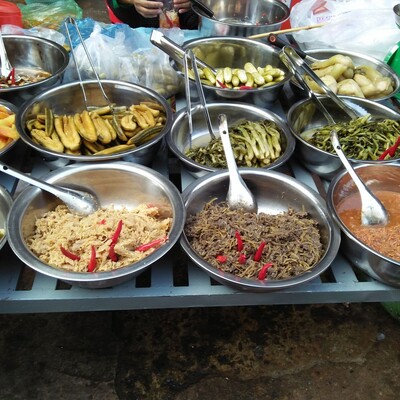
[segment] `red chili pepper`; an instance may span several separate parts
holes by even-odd
[[[117,242],[120,235],[122,228],[123,222],[121,219],[118,223],[117,227],[111,239],[112,244]]]
[[[239,87],[239,90],[249,90],[254,88],[251,86],[243,85]]]
[[[80,260],[80,256],[77,255],[71,252],[67,249],[62,246],[60,246],[60,249],[63,255],[71,259],[72,260]]]
[[[15,68],[13,67],[10,72],[7,78],[7,82],[9,80],[11,80],[11,85],[15,85]]]
[[[219,263],[225,263],[227,261],[227,257],[222,255],[217,255],[216,258]]]
[[[170,27],[171,28],[175,27],[174,26],[174,24],[170,17],[169,18],[168,13],[167,11],[163,11],[163,13],[165,16],[166,20]]]
[[[222,88],[227,88],[227,85],[218,80],[215,81],[219,84],[219,86]]]
[[[238,261],[240,264],[244,264],[246,263],[246,259],[247,259],[245,254],[244,253],[240,253]]]
[[[109,248],[108,258],[115,262],[118,261],[118,257],[116,253],[115,252],[115,243],[112,243]]]
[[[391,156],[392,158],[395,154],[397,150],[400,145],[400,135],[397,140],[393,146],[391,146],[382,153],[378,160],[384,160],[387,155]]]
[[[107,220],[103,219],[102,220],[98,222],[98,224],[103,225],[107,222],[105,221]]]
[[[244,246],[243,241],[242,239],[239,231],[236,231],[235,234],[237,241],[237,249],[240,253],[243,250]]]
[[[91,256],[89,261],[87,270],[88,272],[92,272],[95,270],[96,266],[96,249],[94,245],[92,245],[91,248]]]
[[[271,262],[264,264],[260,271],[259,271],[258,275],[258,279],[260,280],[264,280],[266,278],[267,272],[267,270],[274,264]]]
[[[166,235],[165,237],[153,240],[153,241],[143,244],[137,247],[135,250],[138,251],[144,252],[152,248],[157,247],[167,241],[168,237]]]
[[[254,255],[253,260],[257,262],[261,260],[263,250],[266,244],[266,242],[264,241],[262,241],[257,250],[255,254]]]

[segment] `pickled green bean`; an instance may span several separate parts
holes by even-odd
[[[317,148],[336,155],[331,143],[330,136],[331,129],[335,129],[338,135],[340,143],[344,152],[348,158],[360,160],[377,160],[384,151],[395,143],[400,134],[400,125],[399,121],[388,119],[371,119],[369,114],[365,116],[345,122],[328,125],[301,133],[301,137],[309,143]],[[400,158],[400,150],[398,149],[393,158]]]

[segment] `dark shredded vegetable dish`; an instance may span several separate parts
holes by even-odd
[[[195,215],[189,216],[185,227],[185,233],[190,244],[197,253],[214,267],[240,277],[263,280],[268,279],[275,280],[288,278],[308,272],[320,259],[324,251],[317,222],[311,218],[306,212],[301,212],[290,209],[286,212],[274,215],[263,213],[252,213],[230,209],[226,203],[217,203],[213,201],[206,204],[202,211]]]

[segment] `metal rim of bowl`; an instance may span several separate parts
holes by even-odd
[[[280,0],[265,0],[269,3],[272,3],[280,8],[285,12],[282,19],[277,21],[272,24],[257,25],[242,23],[239,22],[234,24],[213,18],[208,17],[200,8],[193,3],[192,7],[194,12],[200,17],[210,21],[215,22],[219,24],[230,26],[237,28],[252,28],[256,27],[261,29],[263,26],[267,27],[271,25],[281,24],[288,20],[290,16],[290,10],[288,6]]]
[[[366,60],[376,65],[385,70],[394,82],[395,86],[393,92],[387,95],[381,97],[366,99],[372,101],[383,101],[389,99],[400,91],[400,79],[396,72],[386,63],[374,57],[357,52],[346,50],[327,48],[323,49],[314,49],[306,50],[305,53],[313,57],[318,53],[331,53],[332,56],[338,54],[351,57],[358,57]],[[305,91],[292,77],[289,83],[295,86],[297,90]],[[354,96],[345,96],[351,98],[358,98],[360,97]],[[325,96],[320,94],[316,93],[317,96]]]
[[[71,161],[84,162],[97,162],[119,159],[145,149],[155,144],[161,140],[171,128],[173,118],[171,108],[165,99],[153,90],[138,84],[123,81],[113,80],[102,80],[102,85],[105,86],[109,84],[138,89],[151,97],[163,105],[166,115],[166,124],[159,134],[144,144],[135,148],[112,154],[100,155],[92,155],[90,156],[61,153],[46,149],[33,141],[22,125],[22,121],[26,112],[34,103],[42,101],[48,95],[66,88],[81,85],[76,81],[51,88],[40,93],[24,103],[19,110],[16,120],[16,125],[22,141],[39,152],[57,158],[63,158]],[[85,84],[97,84],[97,80],[86,80]]]
[[[8,239],[8,233],[6,225],[7,219],[7,217],[9,213],[13,203],[13,200],[9,192],[1,185],[0,186],[0,196],[7,204],[9,209],[7,213],[4,217],[5,234],[4,235],[0,240],[0,249],[2,249]]]
[[[287,82],[291,80],[293,75],[292,74],[279,58],[279,50],[272,46],[254,39],[250,39],[245,37],[214,36],[212,37],[196,38],[187,41],[183,43],[182,47],[185,49],[190,48],[191,45],[196,44],[200,44],[203,42],[209,42],[210,40],[230,42],[251,42],[255,43],[261,47],[269,50],[269,52],[275,56],[280,65],[277,68],[284,70],[285,76],[283,80],[279,82],[269,86],[250,89],[247,89],[243,91],[235,89],[219,88],[219,87],[203,84],[204,88],[211,90],[224,92],[229,93],[236,93],[242,95],[249,93],[250,94],[257,93],[264,90],[272,89],[276,89],[282,86]],[[183,75],[183,72],[176,66],[176,62],[173,60],[171,60],[172,66],[178,74]],[[195,81],[189,76],[190,81],[193,82]]]
[[[36,271],[57,279],[78,284],[82,284],[96,282],[100,283],[111,279],[113,280],[127,277],[134,272],[136,274],[143,271],[148,267],[167,253],[174,245],[178,241],[184,226],[185,216],[185,210],[182,198],[178,190],[175,185],[159,173],[146,166],[120,161],[121,162],[105,163],[74,164],[67,166],[61,170],[56,170],[41,178],[50,183],[56,182],[59,175],[64,174],[72,173],[75,168],[81,168],[86,171],[99,169],[117,170],[137,172],[146,176],[154,182],[170,191],[169,197],[173,209],[182,212],[182,216],[175,216],[173,222],[169,235],[169,239],[165,244],[143,259],[133,264],[110,271],[90,273],[80,273],[63,270],[45,264],[28,249],[20,232],[20,223],[22,215],[36,195],[40,192],[40,188],[28,187],[22,191],[13,203],[9,212],[9,217],[7,223],[8,240],[11,247],[18,258],[27,265]]]
[[[301,137],[300,135],[291,128],[290,124],[288,124],[291,132],[296,139],[304,145],[311,149],[327,156],[331,156],[338,160],[340,159],[336,154],[325,151],[314,146]],[[389,164],[394,162],[400,159],[400,158],[385,160],[362,160],[349,158],[350,162],[358,164],[361,163],[368,163],[373,165],[382,164]],[[312,100],[307,98],[307,99],[300,100],[293,104],[288,111],[287,116],[288,122],[294,112],[300,105],[308,102],[312,102]],[[356,98],[364,102],[371,104],[377,105],[382,108],[389,110],[393,113],[393,117],[396,115],[400,121],[400,114],[394,110],[384,105],[374,101],[366,99]],[[354,101],[355,97],[349,96],[338,96],[341,98],[350,102]],[[320,96],[325,98],[327,96]],[[328,122],[325,124],[328,125]]]
[[[209,103],[206,107],[217,107],[221,106],[234,107],[246,106],[246,108],[250,108],[264,114],[264,119],[270,118],[270,121],[276,122],[279,126],[287,140],[287,145],[285,150],[277,160],[265,167],[262,168],[267,169],[273,169],[278,168],[288,161],[292,155],[295,149],[295,139],[287,125],[281,117],[271,111],[259,108],[257,106],[246,103],[238,102],[233,103]],[[168,146],[175,156],[183,162],[191,167],[208,172],[215,172],[221,170],[221,168],[217,168],[201,164],[188,157],[178,149],[172,137],[172,132],[174,125],[184,117],[186,113],[186,109],[180,109],[175,115],[172,127],[168,132],[166,136],[166,141]],[[192,110],[197,109],[198,106],[194,106]]]
[[[344,233],[349,239],[353,241],[362,248],[387,262],[398,265],[400,266],[400,261],[390,258],[380,253],[368,246],[351,233],[350,231],[344,224],[340,218],[337,213],[336,208],[333,204],[333,194],[335,190],[336,186],[344,176],[348,174],[346,170],[344,170],[335,175],[335,176],[331,181],[328,187],[327,194],[327,202],[326,200],[327,207],[335,222],[339,227],[342,233]],[[390,167],[396,168],[400,168],[400,164],[392,163],[391,164],[381,165],[374,164],[370,163],[365,163],[354,166],[354,170],[365,168],[372,166],[375,168],[380,168],[381,166],[385,168]]]
[[[180,244],[185,252],[194,263],[215,279],[229,286],[238,287],[245,291],[250,291],[263,292],[288,288],[309,281],[323,273],[332,263],[338,252],[341,240],[340,234],[340,230],[329,213],[324,200],[319,194],[308,186],[300,182],[294,178],[280,172],[250,168],[244,168],[240,170],[241,175],[245,176],[246,174],[259,175],[274,177],[288,184],[301,189],[305,191],[310,198],[319,205],[319,209],[322,213],[329,229],[331,239],[330,244],[321,260],[312,269],[312,270],[288,279],[271,281],[259,281],[254,279],[240,278],[232,274],[220,271],[208,263],[195,252],[188,241],[184,231],[181,233]],[[183,191],[182,196],[186,208],[190,196],[196,189],[205,185],[209,179],[216,178],[224,178],[228,179],[228,171],[219,171],[205,175],[193,182]]]
[[[57,71],[53,72],[50,76],[40,81],[20,86],[16,86],[5,88],[0,88],[0,93],[16,92],[37,87],[42,85],[52,79],[56,76],[62,73],[67,67],[69,63],[69,56],[68,52],[64,47],[57,43],[51,40],[44,38],[35,36],[27,35],[8,35],[3,35],[3,39],[7,40],[7,38],[18,40],[23,41],[21,40],[27,39],[34,42],[41,42],[45,43],[50,46],[56,48],[63,56],[64,60],[62,64]]]

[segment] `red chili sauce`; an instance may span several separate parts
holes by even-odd
[[[365,226],[361,225],[361,201],[358,192],[343,199],[337,206],[337,212],[340,218],[347,228],[360,240],[376,251],[387,257],[400,261],[400,193],[388,191],[377,191],[373,193],[380,199],[389,214],[389,222],[386,226],[378,225],[373,225]]]

